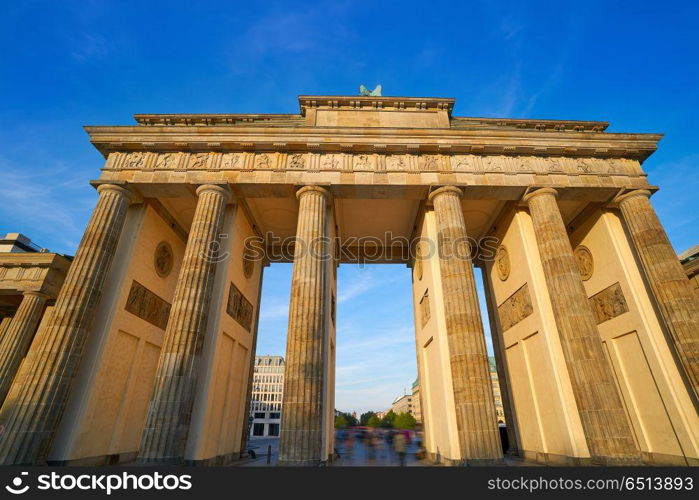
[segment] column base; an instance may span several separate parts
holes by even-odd
[[[240,460],[241,452],[233,452],[226,454],[219,455],[205,459],[189,460],[185,460],[184,464],[188,466],[224,466],[232,464]]]
[[[645,465],[644,461],[642,460],[640,456],[632,456],[630,457],[593,457],[592,461],[591,461],[593,465],[604,466],[641,466]]]
[[[278,459],[278,466],[283,467],[323,467],[327,466],[328,462],[326,461],[316,459],[308,460],[286,460]]]
[[[458,465],[465,466],[505,466],[506,464],[503,457],[499,458],[477,459],[470,459],[464,460]]]
[[[176,457],[154,458],[147,458],[139,457],[136,462],[138,465],[151,466],[175,465],[179,466],[184,465],[191,465],[186,462],[183,457]]]
[[[504,458],[468,459],[453,459],[447,458],[435,453],[427,452],[427,458],[435,464],[457,467],[462,466],[502,466],[506,465]]]

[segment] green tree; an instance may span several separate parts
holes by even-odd
[[[348,426],[348,422],[346,418],[342,414],[335,417],[335,421],[334,424],[335,428],[339,429],[343,429],[347,427]]]
[[[375,412],[371,411],[366,412],[360,415],[360,425],[364,426],[368,426],[369,419],[373,416],[376,416]]]
[[[394,421],[396,417],[396,414],[392,411],[394,410],[391,410],[385,414],[381,420],[380,425],[380,427],[385,428],[392,428],[394,425]]]
[[[375,428],[379,427],[380,423],[380,421],[376,415],[374,414],[368,419],[367,426],[370,427]]]
[[[407,413],[399,413],[396,417],[393,424],[396,429],[414,429],[417,423],[414,417]]]
[[[359,425],[358,420],[352,414],[345,412],[340,412],[340,416],[344,417],[347,423],[347,426],[353,427]]]

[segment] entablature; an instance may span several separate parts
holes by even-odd
[[[495,154],[635,159],[642,162],[655,151],[662,136],[657,134],[630,134],[523,130],[459,129],[432,129],[301,127],[292,128],[181,126],[87,126],[86,130],[93,144],[105,157],[112,152],[263,152],[286,151],[290,152],[397,153],[437,153],[490,155]]]
[[[19,252],[15,253],[0,253],[0,292],[15,292],[36,291],[44,293],[53,298],[57,296],[71,262],[69,257],[54,253],[30,253]]]

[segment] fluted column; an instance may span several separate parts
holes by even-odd
[[[326,240],[326,211],[329,194],[325,189],[315,186],[305,186],[298,191],[299,207],[291,291],[287,340],[285,374],[279,456],[279,465],[314,466],[322,462],[323,411],[324,343],[326,335],[325,300],[325,290],[328,280],[327,274],[329,246]]]
[[[640,463],[640,458],[624,408],[616,386],[611,367],[605,356],[599,331],[574,257],[573,251],[556,200],[557,192],[550,188],[542,188],[528,194],[524,199],[528,204],[558,332],[590,454],[596,462],[608,464]]]
[[[28,349],[41,318],[48,295],[35,291],[25,291],[21,303],[0,342],[0,404],[4,401],[19,366]]]
[[[461,205],[462,191],[453,185],[437,189],[430,194],[436,218],[440,269],[454,397],[457,423],[462,459],[467,463],[489,462],[502,460],[502,453],[484,333],[478,300],[472,262],[468,246],[466,229]]]
[[[215,185],[202,185],[197,190],[198,200],[176,287],[172,306],[159,359],[154,386],[140,448],[139,463],[179,464],[184,462],[184,456],[191,418],[197,380],[198,368],[206,330],[207,316],[213,285],[218,254],[217,253],[226,205],[230,198],[229,189]]]
[[[694,290],[649,200],[650,192],[645,190],[636,190],[618,197],[616,201],[620,208],[663,319],[671,335],[675,350],[696,396],[699,400],[699,297]]]
[[[2,342],[2,340],[12,320],[12,316],[4,316],[0,322],[0,342]],[[0,399],[0,406],[2,404]]]
[[[95,309],[101,297],[104,280],[109,270],[124,223],[131,193],[118,185],[105,184],[98,187],[98,201],[56,301],[54,309],[47,323],[46,331],[36,349],[30,350],[15,379],[0,412],[0,421],[6,422],[6,428],[0,440],[0,464],[30,464],[44,461],[52,443],[55,430],[63,413],[82,354],[83,348]]]

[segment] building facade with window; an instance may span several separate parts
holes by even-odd
[[[413,398],[412,394],[405,394],[398,397],[392,404],[392,408],[393,412],[397,415],[401,413],[405,413],[413,415]]]
[[[254,367],[252,394],[250,411],[251,423],[250,438],[278,437],[280,429],[285,366],[284,357],[266,355],[264,356],[256,356]]]
[[[416,378],[412,385],[412,406],[413,404],[412,412],[413,416],[418,423],[422,423],[422,416],[420,394],[420,385],[419,378]]]
[[[496,415],[498,424],[504,424],[506,423],[501,391],[496,365],[495,357],[489,356],[489,368],[494,398]]]

